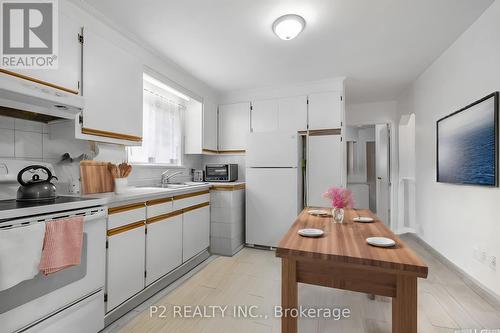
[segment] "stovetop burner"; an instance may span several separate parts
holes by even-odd
[[[38,201],[19,201],[15,199],[0,200],[0,211],[24,208],[29,208],[34,207],[45,206],[57,204],[77,202],[89,200],[93,200],[89,198],[74,197],[72,196],[56,196],[58,197],[48,200]]]

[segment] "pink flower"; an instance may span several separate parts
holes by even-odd
[[[352,192],[348,189],[340,187],[330,187],[327,191],[323,196],[331,201],[332,207],[339,208],[353,208],[354,204],[352,196]]]

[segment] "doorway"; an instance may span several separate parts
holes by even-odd
[[[351,126],[347,126],[346,131],[347,161],[347,187],[352,191],[356,208],[365,209],[371,209],[385,224],[390,225],[390,124],[366,124],[368,125]]]

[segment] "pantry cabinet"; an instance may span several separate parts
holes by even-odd
[[[308,124],[310,130],[323,129],[337,129],[342,127],[343,104],[341,91],[332,91],[330,92],[314,93],[308,95]]]
[[[142,113],[143,99],[143,70],[141,62],[128,52],[89,29],[84,29],[83,60],[83,84],[82,93],[85,98],[85,107],[81,121],[81,134],[101,137],[100,141],[115,140],[123,140],[132,144],[139,144],[142,140],[142,125],[143,117]]]
[[[247,137],[250,131],[250,102],[244,102],[242,103],[219,105],[219,116],[218,121],[219,141],[218,148],[219,152],[244,152],[246,148],[246,143]]]

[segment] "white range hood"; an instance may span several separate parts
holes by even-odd
[[[23,112],[29,112],[45,116],[56,119],[74,119],[76,115],[82,111],[84,107],[84,97],[45,85],[2,73],[0,73],[0,109],[3,113],[8,112],[8,115],[16,117],[16,116],[23,117]]]

